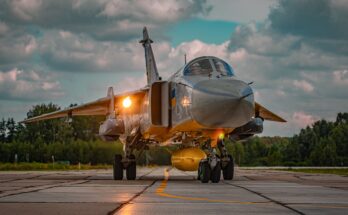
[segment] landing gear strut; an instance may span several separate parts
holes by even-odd
[[[113,179],[116,180],[122,180],[123,178],[123,171],[125,168],[126,172],[126,179],[129,180],[135,180],[136,178],[136,165],[135,156],[132,154],[128,156],[130,157],[123,159],[122,160],[122,155],[118,154],[116,154],[114,158],[113,173]]]
[[[123,178],[123,168],[122,159],[122,155],[118,154],[116,154],[114,158],[113,173],[113,179],[116,180],[122,180]]]
[[[125,157],[123,158],[122,159],[122,155],[115,155],[114,166],[113,170],[114,180],[122,180],[123,178],[123,169],[127,170],[126,171],[126,179],[129,180],[135,180],[136,178],[136,161],[135,156],[133,153],[135,149],[140,149],[145,147],[143,146],[145,146],[143,142],[139,141],[141,136],[139,129],[135,130],[135,134],[126,138],[126,142],[124,146],[124,151]]]
[[[221,139],[219,139],[217,144],[221,155],[221,167],[223,174],[223,175],[224,180],[231,180],[233,179],[234,171],[234,163],[232,155],[229,155],[226,150],[224,141]]]
[[[128,164],[126,168],[126,176],[127,180],[135,180],[136,178],[136,165],[135,156],[132,154],[131,154],[128,159]]]
[[[203,183],[208,183],[210,179],[212,183],[218,183],[220,180],[221,176],[221,172],[222,170],[224,180],[233,180],[234,168],[233,156],[227,154],[227,149],[226,151],[225,145],[222,139],[218,139],[218,148],[220,152],[220,157],[216,154],[216,150],[211,147],[210,142],[211,141],[208,141],[202,146],[209,151],[208,157],[207,158],[202,160],[199,164],[198,173],[198,180],[199,180]]]
[[[210,179],[213,183],[217,183],[220,181],[221,173],[221,166],[220,159],[216,153],[216,150],[211,147],[210,140],[208,140],[203,146],[203,148],[207,149],[209,152],[208,157],[205,159],[201,160],[198,171],[198,179],[203,183],[208,183]]]

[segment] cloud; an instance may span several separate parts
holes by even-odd
[[[6,32],[7,34],[8,28],[8,27],[5,23],[1,22],[0,23],[0,35],[5,35]]]
[[[305,80],[294,80],[293,83],[293,85],[297,88],[301,89],[306,92],[308,93],[313,91],[314,89],[314,88],[310,83]]]
[[[32,54],[36,51],[38,44],[37,46],[36,38],[31,35],[23,33],[24,32],[13,32],[11,33],[3,35],[5,36],[0,37],[0,66],[15,64],[16,64],[27,61],[28,60],[32,57]]]
[[[38,54],[40,55],[43,62],[45,64],[55,71],[63,71],[73,73],[77,72],[84,73],[122,72],[129,72],[143,70],[144,66],[143,48],[141,46],[138,41],[122,42],[113,42],[107,41],[103,42],[97,41],[85,35],[79,35],[66,31],[47,31],[43,37],[39,41],[40,44]]]
[[[304,127],[308,126],[312,125],[315,121],[319,120],[319,118],[315,116],[308,114],[305,113],[301,111],[297,112],[294,112],[291,119],[293,123],[295,123],[298,127],[302,128],[306,128]]]
[[[339,85],[346,85],[347,87],[348,83],[348,70],[343,70],[339,71],[334,71],[333,74],[334,83],[338,84]]]
[[[17,0],[15,1],[0,1],[0,72],[0,100],[23,101],[56,101],[64,106],[70,103],[72,98],[82,102],[105,95],[106,86],[116,85],[115,92],[143,86],[145,82],[145,67],[143,47],[138,43],[143,25],[149,26],[151,38],[155,40],[153,47],[160,75],[166,79],[184,65],[184,53],[190,60],[203,55],[212,55],[222,58],[231,64],[238,78],[248,82],[253,81],[253,87],[257,101],[289,121],[287,124],[265,123],[265,134],[291,135],[318,117],[333,118],[337,113],[348,110],[347,96],[348,47],[347,24],[348,5],[343,0],[307,0],[279,1],[277,5],[272,1],[255,1],[255,5],[263,4],[262,15],[253,13],[254,8],[239,9],[248,4],[238,0],[231,1],[231,5],[239,3],[239,7],[230,8],[223,4],[209,1],[172,0],[168,1],[127,1],[105,0],[60,0]],[[173,48],[165,32],[174,24],[191,17],[206,16],[211,9],[210,4],[216,7],[208,18],[219,17],[223,19],[241,17],[238,21],[246,23],[237,27],[228,41],[220,44],[208,44],[197,39],[182,43]],[[63,88],[72,91],[68,99],[60,97],[63,93]],[[98,87],[102,88],[86,94],[84,89]],[[218,8],[225,8],[225,14],[217,14]],[[254,18],[258,23],[249,23]],[[274,6],[271,10],[267,8],[270,4]]]
[[[4,72],[0,71],[0,100],[17,100],[38,101],[46,99],[52,99],[61,97],[63,94],[59,82],[54,80],[46,74],[40,74],[40,72],[32,71],[25,71],[15,68]]]
[[[11,9],[11,12],[17,17],[25,21],[29,21],[33,20],[33,19],[40,8],[40,7],[42,4],[42,0],[16,0],[12,1],[9,1],[8,3]]]
[[[283,125],[281,131],[278,124],[267,124],[265,132],[291,134],[298,131],[303,125],[307,125],[319,116],[332,120],[338,112],[346,111],[348,107],[346,83],[348,66],[348,32],[345,26],[348,21],[348,7],[346,2],[333,0],[322,1],[312,0],[300,0],[288,1],[280,0],[278,4],[274,6],[265,22],[256,24],[251,23],[238,26],[232,35],[228,47],[230,53],[236,53],[243,49],[243,57],[239,62],[233,63],[236,73],[243,79],[256,81],[253,85],[259,94],[258,98],[260,102],[286,118],[290,121],[287,125]],[[302,119],[307,123],[299,123]]]
[[[160,1],[160,0],[141,1],[129,0],[131,1],[113,0],[76,0],[72,1],[68,0],[62,0],[58,1],[54,0],[18,0],[14,1],[0,1],[0,7],[1,8],[0,19],[8,24],[16,26],[25,26],[29,24],[33,27],[37,28],[41,31],[49,29],[58,29],[78,33],[83,33],[99,40],[128,41],[138,37],[139,29],[146,25],[155,30],[158,34],[163,35],[163,28],[180,20],[186,19],[190,17],[208,13],[211,7],[205,1],[181,0]]]
[[[260,22],[265,20],[270,11],[270,7],[275,4],[278,0],[247,0],[249,1],[241,0],[220,0],[218,1],[210,0],[207,2],[214,6],[206,18],[213,20],[223,20],[236,22],[243,23],[248,23],[254,21]]]
[[[347,9],[346,2],[334,0],[293,0],[289,1],[285,0],[280,0],[278,7],[274,7],[269,14],[269,18],[271,22],[271,28],[282,33],[289,33],[296,35],[313,38],[330,39],[334,38],[337,39],[348,39],[348,29],[345,27],[348,19]]]

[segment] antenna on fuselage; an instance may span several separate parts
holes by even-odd
[[[184,57],[184,62],[186,66],[187,60],[187,56],[185,52]]]

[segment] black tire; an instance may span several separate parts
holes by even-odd
[[[223,176],[224,180],[232,180],[234,176],[234,161],[232,156],[230,155],[228,155],[230,159],[230,160],[223,170]]]
[[[197,180],[200,180],[201,168],[201,163],[203,162],[200,162],[198,167],[197,176]]]
[[[218,183],[220,181],[221,175],[221,164],[222,163],[218,162],[214,169],[211,172],[211,179],[212,183]]]
[[[116,180],[122,180],[123,178],[123,168],[122,159],[122,155],[118,154],[116,154],[114,158],[113,173],[113,179]]]
[[[136,178],[136,163],[135,161],[131,161],[128,165],[126,169],[126,176],[127,180],[135,180]],[[135,156],[134,155],[130,155],[129,159],[130,159],[134,160],[135,158]]]
[[[200,164],[200,174],[199,178],[202,183],[208,183],[210,178],[211,172],[210,166],[208,162],[209,161],[201,161]]]

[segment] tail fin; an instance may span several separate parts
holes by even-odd
[[[147,81],[148,85],[152,84],[154,82],[159,80],[160,79],[159,76],[155,60],[152,49],[151,44],[153,42],[149,37],[146,27],[144,27],[143,32],[143,39],[139,42],[143,45],[145,53],[146,68],[147,76]]]
[[[107,97],[110,98],[109,108],[108,113],[110,118],[115,118],[115,107],[114,94],[113,87],[109,87],[107,93]]]

